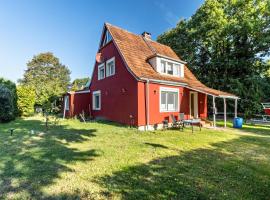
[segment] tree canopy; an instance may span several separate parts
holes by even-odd
[[[270,88],[269,79],[265,75],[270,66],[266,61],[267,56],[269,56],[270,42],[270,1],[264,0],[206,0],[205,2],[190,19],[184,19],[180,20],[176,27],[166,32],[158,37],[158,41],[170,46],[183,60],[187,61],[190,68],[202,82],[211,87],[233,93],[241,97],[240,110],[248,114],[258,112],[260,108],[260,102],[266,98],[265,87]]]
[[[41,53],[33,57],[32,60],[27,63],[27,69],[24,74],[23,79],[19,81],[23,84],[34,88],[36,95],[35,104],[43,106],[48,105],[60,96],[67,91],[67,87],[70,81],[70,70],[64,65],[60,63],[59,58],[55,57],[52,53],[48,52],[46,53]]]
[[[72,83],[72,91],[81,90],[79,89],[84,89],[84,88],[88,82],[89,80],[90,82],[90,78],[86,77],[88,78],[79,78],[75,79]]]

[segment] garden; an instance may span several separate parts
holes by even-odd
[[[230,128],[217,130],[204,128],[193,133],[187,127],[182,133],[178,130],[172,130],[148,132],[141,132],[136,129],[130,128],[109,122],[101,121],[83,123],[74,119],[54,121],[50,119],[48,132],[45,126],[45,118],[41,116],[36,116],[25,118],[18,118],[14,121],[0,125],[0,198],[7,199],[270,199],[270,126],[262,126],[246,125],[240,130]],[[14,133],[10,136],[10,128],[15,128]]]

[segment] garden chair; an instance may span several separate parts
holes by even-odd
[[[184,113],[179,113],[179,123],[180,131],[182,128],[182,132],[184,128],[184,121],[185,117]]]
[[[179,128],[183,130],[183,125],[182,127],[181,122],[176,120],[174,115],[172,113],[170,116],[172,120],[172,128]]]

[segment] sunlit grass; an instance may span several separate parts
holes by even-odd
[[[60,120],[59,124],[50,123],[49,132],[45,131],[44,119],[41,117],[25,118],[6,124],[0,124],[0,199],[38,199],[42,198],[55,199],[201,199],[270,199],[270,128],[266,126],[245,126],[241,131],[230,128],[224,130],[196,129],[193,134],[189,128],[183,132],[175,130],[148,132],[142,132],[112,123],[93,122],[89,123],[82,123],[76,120]],[[9,128],[15,128],[14,136],[10,136]]]

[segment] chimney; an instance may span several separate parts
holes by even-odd
[[[151,33],[145,31],[141,34],[144,38],[149,39],[151,40]]]

